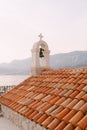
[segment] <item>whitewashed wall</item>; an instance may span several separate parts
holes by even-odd
[[[22,130],[47,130],[45,128],[34,122],[30,120],[15,112],[7,107],[3,105],[1,105],[1,107],[4,117],[5,117],[15,124],[17,126]]]

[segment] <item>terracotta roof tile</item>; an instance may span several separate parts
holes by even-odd
[[[55,97],[49,101],[51,104],[55,104],[60,98],[61,97],[57,96]]]
[[[66,90],[62,90],[59,94],[59,96],[63,96],[65,94],[67,94],[65,93],[69,90],[64,89]]]
[[[55,95],[57,95],[61,93],[62,91],[62,89],[56,89]]]
[[[58,106],[66,100],[66,98],[65,97],[61,97],[55,104]]]
[[[53,119],[50,115],[44,122],[43,121],[41,125],[44,125],[42,126],[47,127],[50,123],[50,121],[51,123]]]
[[[76,111],[75,110],[71,110],[66,116],[64,116],[63,120],[67,123],[76,113]]]
[[[56,108],[56,109],[50,114],[54,117],[64,109],[64,107],[62,106],[60,106]]]
[[[32,118],[36,123],[38,120],[42,115],[43,114],[38,112],[35,116],[34,114],[34,117]]]
[[[37,111],[33,111],[32,113],[28,115],[28,118],[32,120],[34,116],[38,114],[38,112]]]
[[[83,130],[79,127],[75,127],[77,128],[74,130]]]
[[[70,94],[73,93],[73,90],[68,90],[64,95],[65,97],[69,97]]]
[[[72,108],[78,111],[80,107],[84,105],[85,103],[85,101],[83,100],[81,100]]]
[[[55,118],[56,119],[52,119],[54,120],[46,127],[49,128],[50,130],[54,130],[60,122],[59,120]]]
[[[86,94],[84,91],[80,91],[79,93],[75,98],[80,100],[82,97],[83,96]]]
[[[80,84],[76,89],[80,91],[80,90],[84,88],[85,85],[84,84]]]
[[[66,125],[67,124],[63,121],[60,123],[59,124],[54,130],[63,130],[63,129]]]
[[[69,107],[67,108],[71,109],[80,101],[77,99],[75,99],[71,101],[66,107]]]
[[[57,107],[58,106],[54,105],[52,106],[48,109],[47,109],[46,113],[49,114],[57,108]]]
[[[40,125],[43,121],[45,121],[48,116],[47,114],[43,114],[37,121]]]
[[[40,111],[42,109],[46,107],[50,107],[52,106],[49,104],[46,102],[43,103],[36,108],[36,110]],[[50,105],[50,106],[49,106],[47,105]]]
[[[64,102],[59,105],[63,105],[61,106],[65,107],[73,100],[71,98],[67,98]]]
[[[87,113],[87,103],[85,103],[79,110],[83,112],[84,114]]]
[[[79,125],[80,128],[85,129],[87,126],[87,115],[85,115],[79,122],[77,125]]]
[[[71,83],[76,79],[72,77],[72,79],[71,77],[68,81],[68,83]]]
[[[87,92],[87,84],[82,90],[86,92]]]
[[[67,108],[65,108],[65,109],[61,111],[61,112],[56,115],[56,116],[59,120],[63,120],[62,119],[65,115],[69,113],[70,110]]]
[[[81,83],[87,84],[87,79],[86,79]]]
[[[54,130],[83,130],[87,129],[87,121],[86,123],[87,117],[87,68],[62,68],[58,69],[46,69],[38,76],[32,76],[30,77],[7,93],[1,96],[0,97],[0,103],[8,107],[14,111],[15,111],[29,119],[39,124],[47,129]]]
[[[86,94],[81,98],[87,102],[87,94]]]
[[[35,111],[32,109],[30,109],[24,114],[27,118],[28,116],[29,115],[31,114]]]
[[[74,126],[70,123],[67,125],[66,126],[63,130],[74,130]]]
[[[84,80],[85,79],[81,79],[77,82],[80,84],[82,84]]]
[[[77,123],[83,118],[84,114],[80,111],[76,113],[69,121],[71,123],[72,123],[75,127]]]
[[[44,112],[48,110],[48,109],[52,107],[52,105],[50,104],[48,104],[44,106],[41,110]]]
[[[79,90],[78,92],[77,90],[73,92],[70,96],[70,98],[74,99],[76,95],[77,96],[79,94]]]
[[[31,110],[25,106],[21,108],[18,112],[24,115],[26,114],[24,113],[26,113]]]

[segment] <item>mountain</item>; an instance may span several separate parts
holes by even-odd
[[[30,72],[29,68],[31,63],[31,58],[26,58],[28,59],[19,60],[15,60],[10,63],[4,63],[0,64],[0,75],[9,75],[7,74],[11,75],[15,75],[18,74],[16,75],[20,74],[19,75],[23,74],[24,75],[29,74],[29,70]]]
[[[87,66],[87,51],[73,51],[75,52],[65,53],[58,54],[51,56],[50,61],[52,67],[55,68],[70,67],[83,67]]]
[[[65,53],[58,54],[52,55],[50,57],[50,64],[52,68],[56,68],[71,67],[87,67],[87,51],[73,51],[75,52]],[[15,60],[10,63],[4,63],[0,64],[0,73],[1,75],[5,75],[7,74],[11,75],[16,74],[14,75],[19,74],[30,74],[31,58],[26,58],[28,59],[19,60]]]

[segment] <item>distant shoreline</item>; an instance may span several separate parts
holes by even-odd
[[[12,85],[16,85],[22,82],[30,76],[28,75],[0,75],[0,86],[7,86]]]

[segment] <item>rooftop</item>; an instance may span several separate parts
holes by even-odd
[[[59,69],[46,69],[38,76],[34,76],[30,77],[7,93],[0,97],[0,102],[4,105],[10,108],[14,111],[41,125],[42,126],[51,130],[82,130],[87,129],[87,68],[61,68]]]

